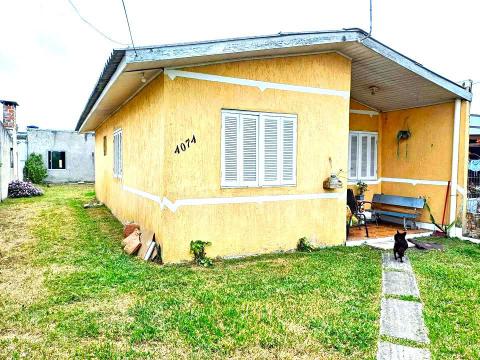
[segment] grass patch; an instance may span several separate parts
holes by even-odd
[[[417,302],[421,302],[421,301],[418,297],[411,295],[401,295],[389,294],[385,294],[384,297],[387,298],[400,300],[407,301]]]
[[[123,255],[119,242],[122,236],[122,226],[105,207],[86,209],[81,206],[95,195],[90,184],[45,187],[45,195],[41,198],[10,200],[0,205],[0,215],[15,211],[26,219],[23,227],[31,240],[24,242],[14,237],[17,242],[7,253],[8,262],[0,257],[0,271],[12,271],[29,274],[24,278],[0,278],[0,357],[99,358],[280,358],[371,358],[375,356],[377,342],[381,278],[380,252],[364,247],[352,248],[341,247],[329,248],[316,252],[261,256],[248,259],[219,261],[213,269],[202,269],[185,265],[163,267]],[[16,233],[20,223],[1,223],[5,230]],[[18,291],[12,295],[14,284]]]
[[[391,343],[410,347],[419,348],[428,348],[428,344],[426,344],[407,339],[405,339],[397,338],[385,335],[380,335],[380,340]]]
[[[429,238],[421,241],[430,241],[443,244],[446,251],[412,251],[408,253],[416,275],[424,305],[424,318],[429,331],[429,337],[431,341],[430,349],[434,359],[480,359],[480,246],[478,245],[456,239],[449,239]]]

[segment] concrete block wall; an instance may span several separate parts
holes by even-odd
[[[95,142],[93,133],[80,134],[77,132],[69,131],[38,129],[33,129],[29,128],[27,131],[27,146],[28,154],[35,153],[41,154],[48,171],[48,176],[46,181],[55,183],[84,181],[91,182],[95,181],[94,164],[94,150]],[[66,169],[48,169],[48,151],[65,151],[65,157]]]

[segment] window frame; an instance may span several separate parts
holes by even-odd
[[[113,176],[115,178],[122,179],[123,175],[123,134],[122,127],[118,129],[114,130],[113,135]],[[120,144],[115,144],[118,140]]]
[[[349,181],[373,181],[378,180],[378,132],[366,131],[349,131],[348,144],[348,172],[347,176]],[[368,136],[367,145],[367,175],[369,168],[368,155],[371,148],[371,138],[375,138],[374,170],[374,176],[362,176],[361,173],[362,160],[361,157],[362,154],[361,149],[361,140],[362,136]],[[356,167],[356,176],[352,177],[350,173],[351,165],[351,141],[352,135],[357,136]]]
[[[66,151],[62,150],[48,150],[47,153],[47,169],[50,171],[63,171],[67,170],[66,165]],[[61,168],[53,168],[53,155],[54,151],[56,153],[64,153],[64,157],[63,155],[64,160],[63,167]]]
[[[220,180],[222,189],[235,188],[259,188],[282,187],[297,187],[297,161],[298,143],[297,139],[298,135],[298,115],[294,113],[279,113],[232,109],[221,109],[221,169]],[[265,151],[264,137],[264,125],[265,117],[277,117],[282,120],[282,125],[278,125],[278,128],[283,128],[283,119],[293,119],[293,157],[292,164],[293,180],[287,181],[283,179],[283,156],[284,156],[283,149],[284,142],[283,133],[281,129],[280,141],[278,141],[277,165],[282,169],[277,171],[278,177],[276,182],[267,183],[264,177],[265,170],[264,167],[264,161]],[[243,139],[243,135],[241,127],[241,115],[246,115],[257,116],[257,126],[256,133],[257,137],[256,144],[257,149],[256,158],[257,165],[256,174],[256,181],[243,181],[243,159],[242,144],[238,145]],[[225,149],[224,114],[238,116],[237,135],[237,179],[236,183],[227,183],[224,178],[225,170]]]
[[[10,159],[10,168],[13,169],[14,167],[14,150],[11,146],[9,153]]]

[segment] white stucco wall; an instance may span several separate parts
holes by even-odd
[[[13,179],[13,170],[10,163],[10,149],[13,148],[13,142],[11,134],[6,130],[0,122],[0,201],[6,198],[8,194],[8,185]]]
[[[18,178],[23,181],[24,179],[24,173],[25,161],[26,163],[28,149],[27,148],[27,140],[25,139],[20,139],[17,134],[17,141],[18,161],[17,159],[18,165]]]
[[[27,146],[28,154],[37,153],[42,155],[45,165],[48,170],[48,151],[65,151],[65,157],[66,169],[49,169],[48,172],[47,182],[72,182],[85,181],[92,182],[95,180],[94,169],[94,146],[95,142],[93,133],[81,134],[71,131],[34,129],[27,129]]]

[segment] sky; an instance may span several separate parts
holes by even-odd
[[[68,0],[0,0],[0,99],[18,101],[17,116],[20,130],[29,124],[52,129],[73,129],[112,50],[123,46],[106,39],[81,20]],[[124,0],[129,17],[134,42],[136,46],[224,38],[240,36],[272,34],[282,32],[325,30],[359,27],[369,31],[369,0],[305,1],[261,0],[223,1],[205,0],[190,1],[184,0],[168,1]],[[437,1],[423,0],[373,0],[373,37],[436,72],[454,81],[469,79],[479,82],[474,88],[474,97],[471,113],[480,113],[480,27],[476,24],[480,8],[480,2],[475,0]],[[121,0],[71,0],[83,17],[113,40],[128,45],[130,40]]]

